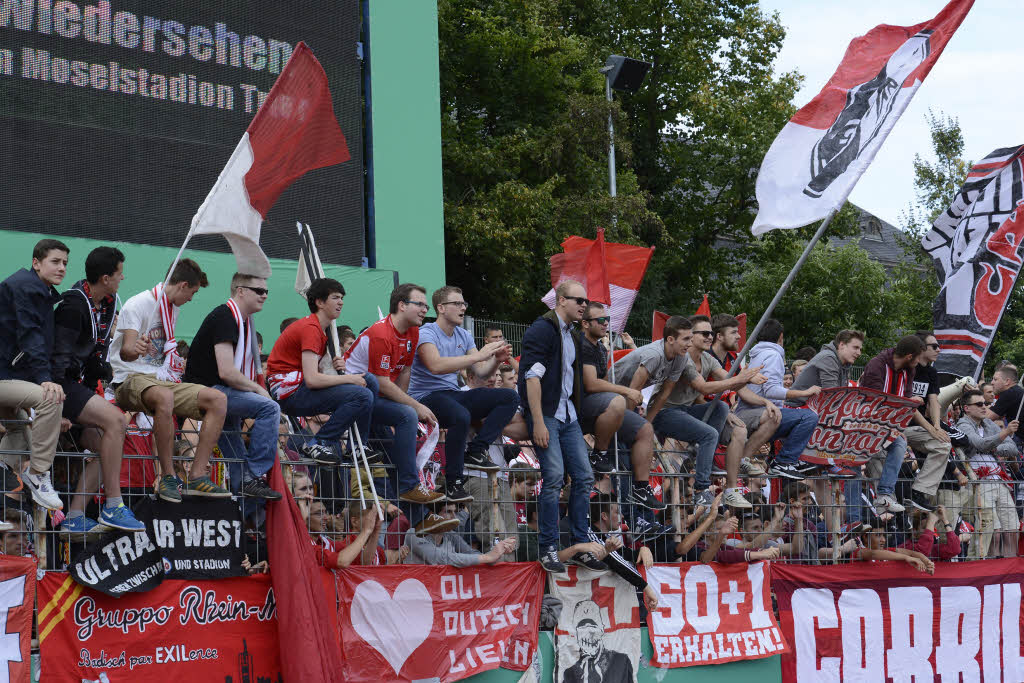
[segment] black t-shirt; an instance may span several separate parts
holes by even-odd
[[[596,369],[598,379],[604,379],[607,373],[608,366],[606,349],[600,342],[596,343],[592,343],[584,334],[581,340],[581,365],[593,365]]]
[[[214,348],[216,344],[228,342],[234,348],[238,341],[239,330],[228,304],[222,304],[214,309],[203,321],[191,344],[182,381],[209,386],[224,384],[219,375]]]
[[[1005,391],[999,394],[995,402],[991,407],[992,411],[1009,422],[1015,419],[1019,411],[1021,401],[1024,396],[1024,390],[1018,385],[1014,385]],[[1024,427],[1019,427],[1017,433],[1018,437],[1024,438]],[[1022,414],[1022,424],[1024,424],[1024,414]]]
[[[934,365],[917,365],[915,375],[912,384],[912,395],[926,400],[918,409],[923,415],[927,416],[928,396],[939,394],[940,388],[938,373]]]

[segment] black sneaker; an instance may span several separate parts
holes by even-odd
[[[570,560],[570,562],[579,566],[595,571],[606,571],[608,568],[604,562],[597,560],[591,552],[577,552]]]
[[[912,490],[912,495],[909,499],[905,499],[905,503],[918,509],[925,512],[934,512],[935,506],[930,503],[926,495],[916,490]]]
[[[253,478],[244,482],[241,490],[243,495],[248,497],[261,498],[269,500],[280,500],[283,495],[272,488],[261,478]]]
[[[384,455],[379,449],[373,449],[366,447],[364,451],[367,464],[372,465],[379,464],[384,461]],[[360,458],[359,464],[362,464],[362,459]]]
[[[641,542],[649,542],[667,534],[671,534],[675,531],[674,527],[670,525],[664,525],[656,521],[649,521],[643,518],[639,518],[636,522],[632,531],[633,538]]]
[[[769,469],[767,473],[768,477],[777,477],[789,479],[795,481],[800,481],[805,479],[805,475],[793,464],[787,464],[776,462]]]
[[[566,566],[558,558],[558,554],[556,548],[550,547],[542,554],[539,560],[544,570],[550,573],[562,573],[566,572]]]
[[[639,505],[648,509],[659,511],[665,509],[665,504],[656,498],[653,490],[648,483],[642,487],[631,486],[626,498],[628,503]]]
[[[464,468],[488,472],[500,470],[500,466],[492,461],[486,454],[476,451],[472,451],[466,450],[464,457]]]
[[[322,444],[305,444],[300,449],[300,453],[307,458],[314,460],[317,464],[332,466],[337,466],[341,464],[341,460],[335,452],[333,448]]]
[[[607,452],[594,449],[590,455],[590,461],[593,472],[604,474],[615,471],[614,465],[608,456]]]
[[[446,484],[444,492],[448,502],[455,503],[468,503],[473,502],[474,498],[464,489],[464,480],[459,479]]]
[[[694,507],[704,507],[706,512],[711,510],[711,509],[714,504],[715,494],[709,489],[704,489],[695,493],[694,500]]]

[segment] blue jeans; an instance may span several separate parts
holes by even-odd
[[[454,481],[462,477],[468,429],[472,421],[483,420],[482,426],[467,448],[485,454],[489,446],[499,440],[502,431],[514,416],[519,405],[519,397],[516,391],[509,389],[480,388],[467,391],[439,391],[428,394],[421,399],[421,403],[429,408],[438,419],[441,426],[447,429],[445,445],[446,463],[445,472],[447,481]]]
[[[365,444],[370,428],[370,418],[374,409],[379,386],[376,378],[370,374],[365,374],[366,387],[350,384],[337,385],[321,389],[311,389],[303,382],[297,390],[280,402],[282,413],[298,417],[305,417],[330,413],[330,417],[317,433],[314,439],[319,443],[334,448],[340,457],[341,453],[338,448],[339,440],[354,423],[358,428]]]
[[[905,438],[901,436],[892,442],[887,449],[885,459],[877,488],[878,495],[887,494],[892,495],[895,489],[895,485],[905,456],[907,445]]]
[[[695,481],[695,490],[700,491],[708,488],[716,449],[729,412],[728,406],[723,401],[716,401],[707,422],[702,420],[709,407],[706,403],[687,406],[664,406],[654,418],[653,427],[659,437],[669,437],[697,445],[697,455]]]
[[[243,481],[263,476],[273,465],[276,456],[281,410],[276,402],[255,392],[243,391],[222,385],[212,387],[227,396],[227,409],[224,427],[218,442],[221,452],[227,457],[245,459],[244,472],[242,463],[229,463],[229,470],[232,487],[236,491]],[[249,434],[249,448],[245,448],[240,433],[242,420],[252,418],[254,422]]]
[[[782,464],[793,464],[798,462],[818,423],[818,414],[808,409],[786,408],[780,408],[781,418],[780,424],[771,439],[784,439],[782,449],[776,457],[777,461]]]
[[[568,503],[568,508],[573,544],[588,541],[589,519],[589,495],[594,483],[594,479],[589,460],[588,449],[578,422],[560,422],[556,418],[544,416],[544,423],[549,433],[549,444],[547,448],[535,447],[543,479],[542,488],[538,499],[539,545],[542,552],[552,547],[557,549],[559,536],[559,496],[566,471],[572,479]]]
[[[405,493],[419,486],[419,471],[416,465],[417,422],[418,418],[415,410],[410,406],[384,398],[378,397],[374,403],[372,419],[374,437],[386,442],[385,450],[397,470],[396,477],[398,493]],[[403,502],[399,505],[413,526],[417,525],[426,515],[426,508],[422,505]]]

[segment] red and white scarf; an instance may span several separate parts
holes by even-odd
[[[898,396],[903,396],[906,389],[909,375],[908,370],[904,369],[897,371],[892,367],[884,365],[885,373],[883,381],[882,390],[885,393],[894,394]]]
[[[253,334],[253,316],[243,317],[237,305],[232,299],[227,299],[227,305],[232,314],[239,331],[239,335],[234,350],[234,364],[248,379],[255,381],[259,371],[256,359],[258,348],[256,340]]]
[[[168,299],[165,293],[163,283],[159,283],[153,288],[152,293],[157,302],[157,310],[166,339],[163,348],[164,362],[161,368],[156,373],[157,379],[178,383],[180,382],[185,368],[185,361],[177,352],[178,343],[174,336],[174,329],[180,308],[172,304]]]

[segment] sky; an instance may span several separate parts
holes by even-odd
[[[977,0],[977,1],[849,198],[852,202],[896,226],[902,225],[901,216],[914,198],[913,163],[915,152],[932,159],[929,131],[925,117],[929,110],[959,119],[965,140],[965,159],[976,162],[994,149],[1024,144],[1024,89],[1017,87],[1024,72],[1024,48],[1019,38],[1023,0]],[[764,12],[777,12],[788,33],[776,62],[779,72],[798,70],[805,78],[802,89],[795,95],[794,104],[800,108],[822,89],[842,59],[850,41],[879,24],[913,25],[931,18],[946,4],[946,0],[760,0]]]

